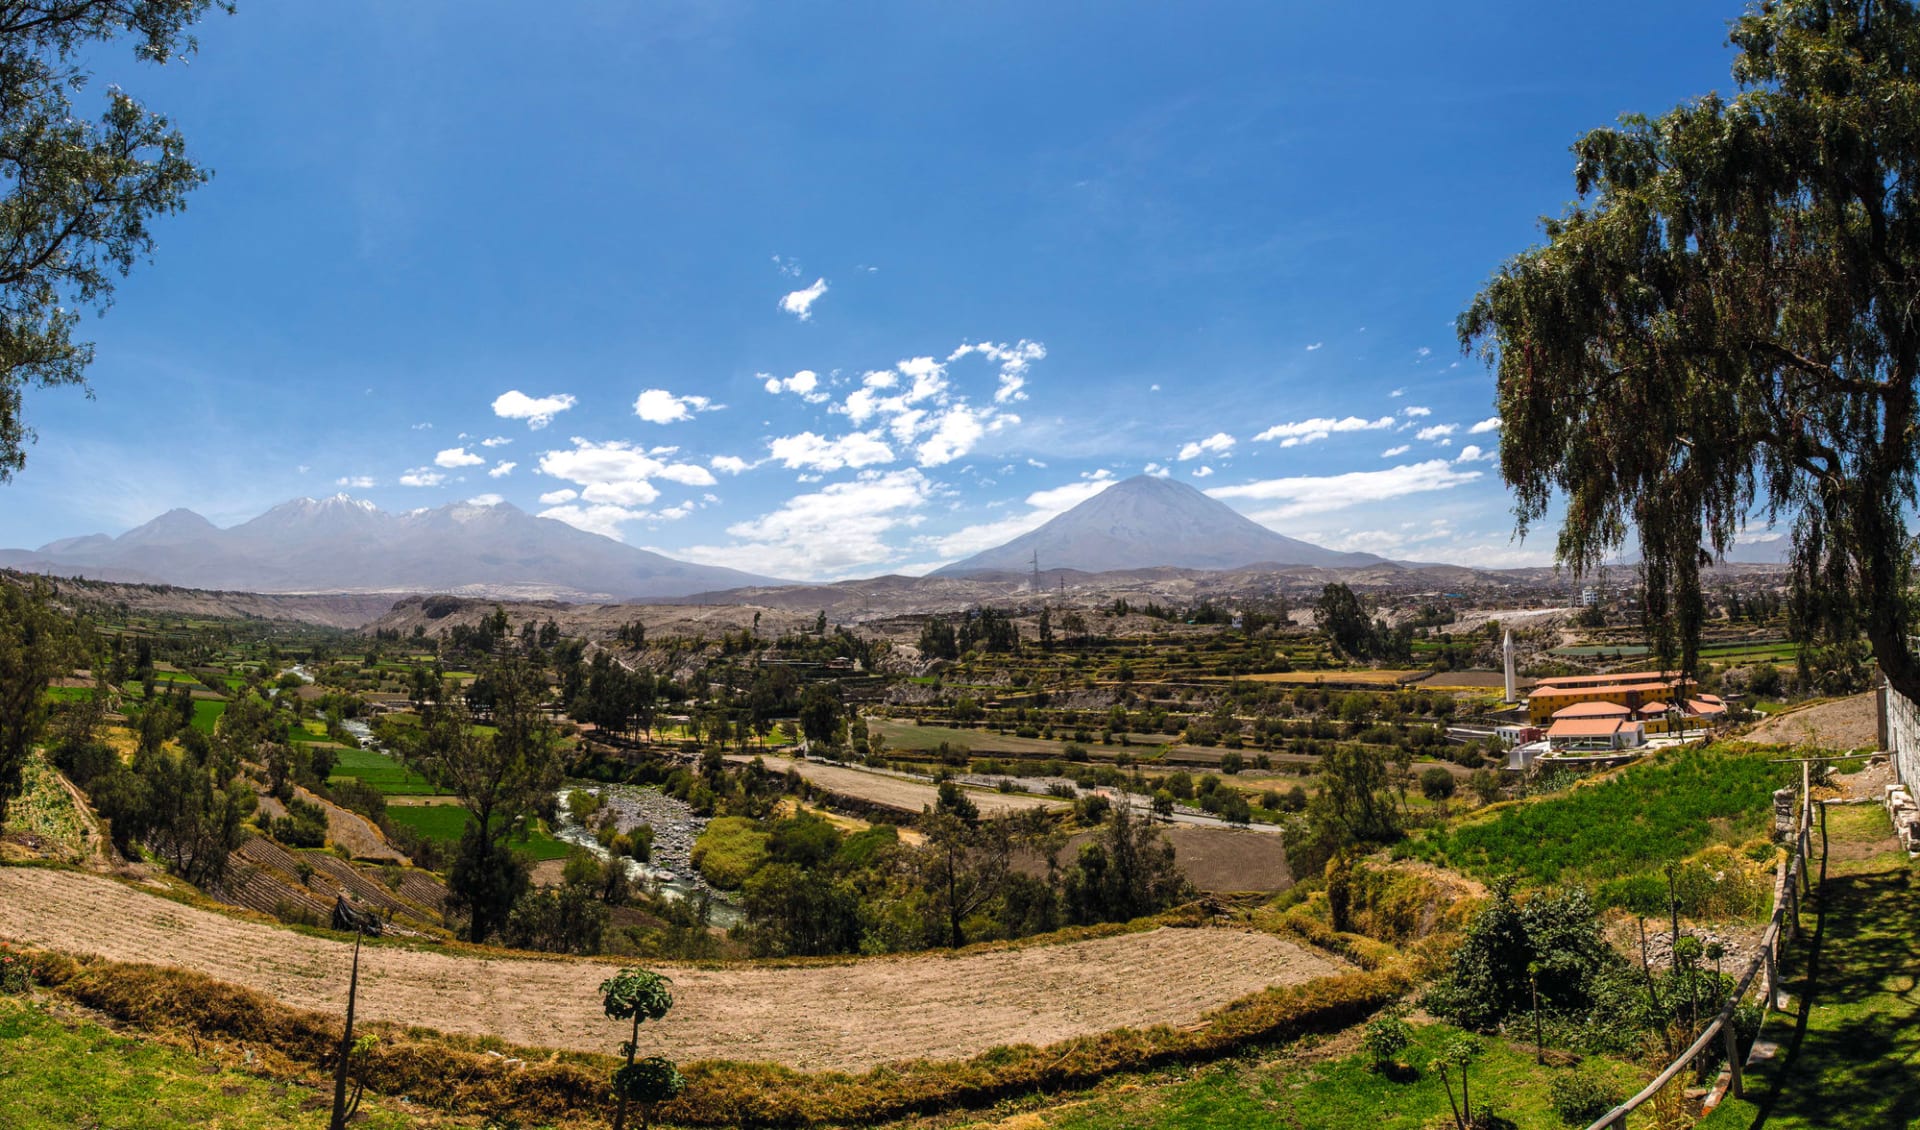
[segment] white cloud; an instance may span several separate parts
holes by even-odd
[[[1204,465],[1192,471],[1190,475],[1194,478],[1202,478],[1211,476],[1214,472],[1213,467]]]
[[[471,453],[460,447],[441,450],[437,453],[434,462],[438,467],[450,469],[481,465],[485,463],[486,459],[476,454]]]
[[[540,456],[539,471],[580,486],[579,498],[585,503],[627,507],[644,506],[656,500],[660,493],[651,480],[660,479],[703,487],[717,482],[709,470],[696,464],[666,462],[656,456],[667,452],[649,451],[623,441],[596,442],[573,436],[573,449],[547,451]],[[590,514],[583,512],[560,518],[580,527],[603,533],[620,522],[646,516],[636,513],[617,519],[606,513]]]
[[[423,422],[410,425],[410,430],[422,431],[423,430],[431,430],[434,425],[430,422]]]
[[[624,523],[654,518],[654,514],[648,511],[604,503],[592,505],[571,504],[554,506],[539,512],[538,516],[561,521],[580,529],[618,540],[621,536],[621,528]]]
[[[771,440],[768,446],[770,456],[790,469],[805,469],[826,472],[892,462],[895,457],[893,450],[881,439],[877,431],[855,432],[831,440],[810,431]]]
[[[1421,418],[1430,416],[1432,412],[1431,408],[1420,406],[1409,406],[1400,410],[1403,416],[1410,419]]]
[[[1446,460],[1436,459],[1378,471],[1282,478],[1216,488],[1206,493],[1218,499],[1238,499],[1280,505],[1250,514],[1254,520],[1269,523],[1417,493],[1449,489],[1481,478],[1481,472],[1456,470]]]
[[[1423,428],[1416,432],[1415,439],[1422,441],[1435,441],[1454,434],[1458,429],[1456,424],[1438,424]]]
[[[1236,442],[1234,437],[1224,432],[1218,432],[1204,439],[1187,443],[1180,450],[1177,456],[1178,461],[1189,461],[1208,453],[1222,454],[1232,449]]]
[[[547,426],[558,413],[568,410],[576,404],[576,398],[570,394],[558,394],[536,398],[528,396],[516,390],[511,390],[494,399],[492,408],[497,417],[509,419],[517,419],[526,421],[530,429],[538,430]]]
[[[1422,346],[1415,351],[1418,358],[1423,359],[1431,355],[1431,348]]]
[[[512,461],[501,461],[487,472],[489,477],[500,478],[511,474],[518,464]]]
[[[776,254],[771,257],[776,269],[783,275],[796,278],[801,276],[801,267],[797,260]]]
[[[1031,493],[1024,499],[1029,509],[1024,513],[996,521],[968,526],[948,534],[922,539],[921,542],[944,560],[958,559],[1002,543],[1026,533],[1103,491],[1114,483],[1111,472],[1103,468],[1078,481]]]
[[[481,446],[488,448],[493,448],[508,445],[513,442],[510,438],[495,436],[484,439],[480,441]]]
[[[578,497],[578,492],[570,488],[564,488],[543,493],[539,496],[539,502],[544,506],[553,506],[570,502]]]
[[[1500,430],[1502,426],[1500,418],[1496,416],[1483,420],[1472,425],[1468,430],[1469,434],[1478,435]]]
[[[999,384],[994,397],[995,404],[1008,404],[1028,399],[1024,389],[1027,374],[1032,362],[1046,358],[1046,350],[1044,344],[1023,339],[1011,346],[984,342],[971,345],[963,344],[947,357],[948,362],[952,363],[972,353],[979,354],[1000,366]]]
[[[1017,422],[1018,417],[992,413],[987,410],[977,411],[963,403],[953,405],[934,419],[932,435],[917,447],[916,452],[919,464],[924,467],[941,466],[969,453],[982,436],[1011,422]]]
[[[1323,348],[1324,342],[1316,342],[1306,346],[1306,351],[1310,352],[1317,351]]]
[[[346,488],[359,489],[372,489],[378,484],[372,476],[358,475],[360,476],[344,476],[336,479],[336,485]]]
[[[1255,443],[1278,439],[1283,448],[1316,442],[1327,438],[1333,433],[1384,429],[1393,426],[1394,418],[1390,416],[1371,420],[1351,416],[1343,418],[1317,418],[1275,425],[1253,436]]]
[[[1455,459],[1455,463],[1465,463],[1483,461],[1489,461],[1494,457],[1492,452],[1484,450],[1477,445],[1470,444],[1461,448]]]
[[[485,507],[491,507],[500,505],[505,501],[503,497],[496,493],[484,493],[466,500],[469,505]]]
[[[740,457],[728,455],[719,455],[711,458],[708,463],[712,469],[730,475],[738,475],[750,469],[755,465]]]
[[[1392,447],[1382,452],[1382,458],[1393,458],[1404,454],[1410,450],[1410,445],[1403,444]]]
[[[1171,474],[1171,470],[1155,462],[1149,462],[1143,468],[1143,473],[1151,476],[1165,478]]]
[[[790,392],[798,395],[808,403],[820,403],[829,399],[830,394],[818,389],[819,381],[818,374],[811,370],[800,370],[788,378],[780,378],[767,374],[760,374],[767,392],[777,395],[783,392]]]
[[[446,476],[441,472],[431,471],[428,467],[411,468],[401,475],[398,481],[402,485],[412,487],[431,487],[438,486],[446,480]]]
[[[1404,396],[1406,391],[1404,387],[1400,388],[1396,388],[1389,393],[1390,398],[1400,398]]]
[[[1026,399],[1026,379],[1032,363],[1047,356],[1043,343],[1022,340],[1012,345],[987,342],[959,345],[942,361],[928,355],[902,359],[891,369],[865,372],[858,387],[830,410],[846,416],[857,426],[881,425],[897,446],[912,449],[917,463],[924,468],[943,465],[970,454],[984,436],[1021,422],[1019,417],[1001,407]],[[999,366],[999,378],[992,405],[977,406],[955,392],[947,366],[971,355],[979,355]],[[878,441],[880,427],[874,426],[865,434]]]
[[[691,418],[695,413],[715,410],[709,398],[696,395],[675,396],[665,389],[648,389],[641,392],[634,404],[635,415],[648,422],[662,425]]]
[[[780,300],[779,305],[782,310],[794,314],[801,322],[810,321],[812,305],[829,290],[827,281],[823,278],[818,278],[810,286],[790,292]]]
[[[727,533],[737,541],[732,545],[684,547],[675,555],[703,563],[725,565],[761,573],[806,578],[827,578],[870,568],[898,558],[900,552],[886,542],[887,535],[901,528],[910,528],[923,520],[917,512],[930,500],[934,485],[915,468],[887,472],[865,471],[852,481],[831,484],[819,490],[795,496],[770,513],[727,527]]]

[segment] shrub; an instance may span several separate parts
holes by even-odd
[[[1552,1107],[1562,1122],[1570,1126],[1586,1126],[1618,1105],[1623,1099],[1621,1092],[1612,1081],[1596,1073],[1580,1071],[1557,1074],[1549,1083],[1549,1094]]]
[[[720,817],[711,821],[695,842],[691,858],[693,864],[710,883],[721,889],[737,889],[767,860],[770,835],[760,829],[755,821],[744,817]]]
[[[1442,768],[1434,767],[1426,770],[1421,774],[1419,781],[1422,793],[1428,800],[1437,801],[1451,798],[1456,792],[1456,782],[1453,774]]]
[[[1396,1065],[1398,1056],[1413,1042],[1412,1027],[1404,1020],[1405,1008],[1395,1008],[1368,1024],[1362,1039],[1363,1048],[1368,1053],[1372,1069],[1377,1072],[1387,1072]]]

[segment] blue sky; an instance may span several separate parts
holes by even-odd
[[[71,389],[28,394],[28,421],[41,436],[0,510],[0,545],[127,528],[178,505],[231,525],[287,498],[345,491],[394,511],[493,496],[675,556],[801,579],[922,570],[1021,533],[1113,480],[1146,470],[1178,476],[1289,536],[1411,559],[1507,566],[1550,559],[1551,530],[1514,543],[1486,369],[1459,353],[1450,325],[1482,281],[1572,197],[1570,143],[1585,130],[1730,85],[1724,27],[1736,4],[890,4],[252,3],[202,26],[200,56],[162,71],[106,55],[97,73],[174,118],[216,179],[158,227],[158,253],[84,329],[99,345],[90,401]]]

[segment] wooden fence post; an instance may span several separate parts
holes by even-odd
[[[1736,1099],[1743,1098],[1742,1064],[1737,1054],[1737,1039],[1731,1018],[1722,1028],[1725,1041],[1725,1048],[1730,1074],[1730,1085],[1729,1094]]]

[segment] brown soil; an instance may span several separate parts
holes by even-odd
[[[1863,694],[1812,706],[1767,718],[1746,734],[1743,740],[1754,743],[1803,746],[1842,751],[1878,749],[1877,716],[1874,693]]]
[[[935,803],[939,791],[934,785],[899,777],[838,766],[767,756],[762,759],[769,771],[782,774],[795,769],[806,780],[828,792],[917,815]],[[993,791],[969,789],[967,793],[984,815],[993,815],[1035,808],[1066,808],[1068,802],[1060,799],[997,793]]]
[[[1281,835],[1192,825],[1171,825],[1160,832],[1174,847],[1179,868],[1198,889],[1217,892],[1261,892],[1285,890],[1293,884]]]
[[[644,1034],[647,1049],[681,1060],[720,1059],[773,1062],[808,1070],[860,1070],[906,1058],[964,1058],[1001,1044],[1043,1044],[1115,1028],[1184,1023],[1221,1004],[1272,985],[1297,983],[1347,970],[1338,960],[1277,937],[1247,929],[1163,929],[1066,944],[779,968],[654,966],[674,978],[676,1008]],[[0,868],[0,936],[120,961],[176,965],[270,994],[293,1007],[342,1010],[350,946],[162,900],[103,877],[44,869]],[[467,956],[379,945],[362,951],[360,1016],[473,1036],[496,1035],[513,1044],[612,1053],[626,1029],[601,1014],[597,986],[615,967],[607,961]]]

